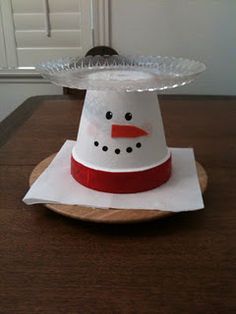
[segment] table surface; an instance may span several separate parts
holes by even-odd
[[[0,313],[172,313],[236,313],[235,292],[235,256],[235,228],[236,206],[235,197],[236,175],[236,97],[161,96],[160,101],[168,145],[178,147],[194,147],[196,159],[203,164],[209,174],[209,186],[204,196],[205,210],[177,214],[166,219],[145,223],[125,225],[107,225],[87,223],[60,216],[41,205],[27,206],[21,201],[28,188],[28,178],[35,165],[50,154],[57,152],[66,139],[75,139],[83,101],[78,99],[64,96],[40,96],[28,99],[13,114],[0,124],[0,194]]]

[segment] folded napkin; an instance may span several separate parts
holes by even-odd
[[[171,148],[172,158],[172,175],[168,182],[157,188],[149,191],[139,193],[127,194],[114,194],[101,192],[89,189],[83,186],[74,180],[70,173],[70,162],[71,152],[75,142],[68,139],[62,147],[54,159],[48,167],[40,176],[31,187],[25,196],[23,200],[26,204],[47,203],[51,203],[77,205],[100,208],[140,209],[153,210],[159,210],[177,212],[201,209],[204,207],[202,196],[197,175],[193,149],[189,148]]]

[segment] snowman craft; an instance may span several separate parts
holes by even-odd
[[[171,177],[171,155],[166,143],[158,100],[156,91],[188,84],[207,67],[203,64],[197,61],[180,58],[166,57],[113,56],[108,57],[92,56],[81,58],[64,58],[60,60],[47,62],[38,66],[38,71],[46,78],[58,85],[81,89],[87,89],[77,140],[71,155],[71,173],[74,179],[86,187],[100,191],[114,193],[133,193],[145,191],[156,188],[166,182]]]
[[[131,193],[144,191],[155,188],[167,181],[171,174],[171,156],[166,144],[159,106],[156,93],[154,92],[126,92],[88,91],[86,97],[84,104],[77,141],[72,152],[71,165],[71,172],[73,177],[80,183],[90,188],[101,191],[115,193]]]

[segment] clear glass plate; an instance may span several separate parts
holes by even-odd
[[[36,70],[42,74],[42,76],[56,84],[61,86],[80,89],[100,90],[133,91],[155,91],[173,88],[187,84],[194,80],[200,73],[206,69],[205,65],[197,61],[181,58],[154,56],[155,57],[147,56],[121,56],[115,55],[113,56],[89,56],[81,58],[72,58],[68,57],[53,61],[49,61],[36,66]]]

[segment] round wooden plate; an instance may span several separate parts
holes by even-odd
[[[101,223],[131,223],[140,222],[163,218],[175,214],[172,212],[154,210],[116,209],[113,208],[109,209],[105,209],[88,207],[76,205],[47,204],[43,204],[48,208],[62,215],[81,220],[86,221]],[[56,154],[53,154],[42,161],[34,168],[30,176],[29,181],[30,187],[34,182],[50,164]],[[202,193],[206,190],[207,186],[208,179],[206,171],[200,163],[196,162],[197,171],[201,189]]]

